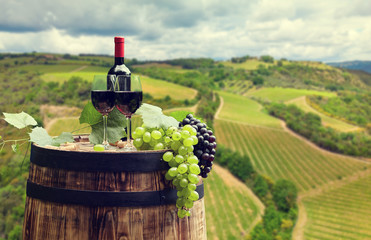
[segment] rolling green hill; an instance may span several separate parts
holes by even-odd
[[[371,234],[369,229],[371,208],[369,201],[371,197],[369,191],[371,166],[369,162],[354,158],[330,153],[316,147],[284,128],[281,121],[268,115],[260,104],[249,97],[258,97],[263,100],[293,103],[308,111],[314,111],[305,103],[305,96],[314,94],[329,97],[335,97],[339,88],[354,92],[369,91],[367,76],[315,62],[305,62],[282,60],[264,61],[258,58],[251,58],[244,62],[236,63],[229,61],[217,62],[210,59],[182,59],[159,62],[134,62],[133,72],[142,75],[143,91],[161,99],[167,95],[173,99],[182,100],[194,98],[198,90],[207,89],[216,90],[221,98],[222,106],[216,115],[214,127],[219,143],[231,149],[249,156],[256,170],[274,181],[281,178],[288,179],[295,183],[299,191],[299,219],[292,239],[369,239]],[[42,103],[60,92],[69,92],[67,81],[72,76],[77,76],[90,81],[95,73],[105,73],[112,62],[112,58],[103,56],[76,56],[56,54],[36,54],[4,55],[0,62],[0,83],[3,90],[0,96],[1,111],[16,111],[25,110],[36,116],[41,116],[39,108]],[[205,180],[205,196],[208,239],[244,239],[260,218],[263,207],[244,184],[236,180],[224,169],[216,166],[209,178]],[[12,170],[22,162],[23,155],[12,155],[10,147],[0,154],[0,195],[1,206],[0,223],[0,238],[6,238],[10,232],[20,234],[24,195],[24,184],[27,177],[27,169],[18,174]],[[51,123],[49,131],[52,135],[57,135],[62,131],[70,131],[84,126],[79,126],[77,115],[55,116],[49,112],[49,119],[58,118]],[[321,116],[324,123],[342,131],[353,131],[354,126],[326,116]],[[17,138],[21,133],[7,128],[1,120],[0,135]],[[60,85],[48,95],[37,94],[38,87],[54,86],[56,81]],[[195,107],[181,105],[182,109],[186,108],[195,111]]]
[[[254,166],[259,172],[275,180],[282,178],[289,179],[294,182],[300,191],[299,217],[297,227],[294,232],[293,239],[367,239],[370,234],[368,227],[370,206],[368,202],[370,198],[369,191],[365,190],[371,175],[371,164],[357,159],[327,152],[309,143],[304,139],[282,129],[267,128],[264,123],[264,118],[259,117],[248,122],[237,122],[227,118],[229,109],[223,106],[215,124],[215,128],[219,143],[249,156]],[[224,104],[245,105],[241,98],[230,96],[224,99]],[[247,111],[239,111],[240,119],[259,115]],[[256,122],[261,119],[262,124],[253,126],[250,122]],[[249,107],[250,111],[258,111],[261,115],[260,109]],[[355,206],[363,206],[359,208]]]

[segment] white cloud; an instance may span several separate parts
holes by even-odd
[[[75,0],[55,1],[41,0],[30,1],[22,0],[15,1],[1,0],[2,12],[0,19],[0,52],[24,52],[29,51],[71,53],[94,53],[113,54],[113,37],[117,35],[126,35],[126,54],[127,58],[148,59],[164,59],[184,57],[197,57],[230,58],[234,56],[269,54],[277,58],[320,60],[337,60],[370,59],[371,15],[371,2],[359,0],[329,1],[316,0],[299,2],[292,0],[281,1],[269,0],[256,0],[252,1],[236,0],[225,1],[219,0],[159,1],[139,0],[134,2],[109,0],[103,2],[99,0],[83,1]]]

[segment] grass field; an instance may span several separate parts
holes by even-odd
[[[371,239],[371,185],[371,175],[370,175],[343,186],[332,190],[326,191],[319,195],[313,197],[309,197],[303,200],[303,202],[307,212],[308,220],[304,230],[304,238],[310,240],[319,240],[326,239],[330,240],[341,239],[353,240],[366,239]]]
[[[248,59],[248,60],[242,63],[233,63],[230,61],[228,61],[220,62],[224,65],[229,67],[233,67],[235,69],[240,69],[238,68],[249,70],[253,70],[257,69],[259,65],[262,65],[266,67],[274,65],[273,63],[268,63],[261,61],[260,61],[256,59]]]
[[[80,124],[79,122],[79,118],[77,117],[67,117],[65,118],[59,118],[55,119],[55,121],[51,123],[49,127],[47,128],[49,135],[54,136],[58,136],[63,132],[73,132],[73,134],[77,134],[90,133],[91,129],[88,124]],[[79,129],[82,129],[78,131],[75,131]]]
[[[305,97],[300,97],[286,102],[297,106],[301,109],[306,112],[311,112],[316,114],[320,116],[323,124],[326,126],[334,128],[336,130],[345,132],[354,131],[360,129],[358,126],[349,124],[340,120],[333,118],[332,118],[317,111],[307,104],[306,99]]]
[[[259,125],[267,127],[276,128],[281,128],[279,120],[275,118],[270,116],[262,111],[263,107],[258,103],[246,97],[224,92],[218,92],[223,99],[224,103],[221,111],[218,117],[222,119],[227,119],[240,122],[247,123],[254,125]]]
[[[158,80],[145,76],[141,75],[141,80],[143,92],[149,93],[156,98],[162,98],[168,95],[173,99],[177,100],[192,99],[197,95],[197,91],[193,89],[175,84],[169,82]],[[61,70],[57,72],[53,72],[52,70],[56,71],[56,69],[50,68],[52,69],[46,68],[42,65],[40,65],[40,71],[44,73],[41,77],[44,81],[52,81],[63,82],[68,80],[73,76],[77,76],[89,81],[93,81],[94,75],[101,74],[106,74],[107,69],[102,67],[89,66],[85,66],[67,65]]]
[[[303,96],[310,95],[317,95],[329,97],[335,97],[336,95],[335,93],[331,92],[319,91],[302,89],[288,88],[284,88],[277,87],[273,88],[261,88],[255,91],[251,91],[246,94],[246,96],[252,96],[258,98],[262,100],[266,100],[272,102],[283,102]]]
[[[182,86],[172,83],[155,79],[145,76],[141,76],[141,80],[142,84],[143,92],[148,93],[155,97],[156,98],[162,98],[168,95],[169,96],[173,99],[179,100],[192,99],[196,97],[197,93],[197,91],[191,88],[186,87]]]
[[[352,174],[355,172],[364,170],[367,164],[361,161],[348,157],[333,154],[322,151],[315,148],[303,141],[282,130],[275,130],[230,122],[229,121],[217,120],[215,123],[215,129],[218,142],[232,149],[249,156],[254,166],[259,172],[268,176],[275,180],[282,178],[288,179],[294,182],[300,191],[303,191],[320,186],[326,183]]]

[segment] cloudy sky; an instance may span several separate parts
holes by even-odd
[[[136,58],[142,60],[154,59],[159,60],[183,57],[209,57],[217,59],[228,59],[235,56],[259,56],[268,54],[277,58],[286,58],[296,60],[340,61],[347,60],[371,60],[371,0],[204,0],[56,0],[0,0],[0,52],[45,52],[78,54],[82,53],[113,54],[113,36],[126,36],[125,56],[129,58]]]

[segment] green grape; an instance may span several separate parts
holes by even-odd
[[[184,126],[183,129],[183,130],[187,130],[187,131],[191,132],[193,128],[191,125],[188,124]]]
[[[191,191],[195,191],[197,187],[196,184],[188,184],[188,189]]]
[[[187,162],[191,164],[198,164],[199,160],[198,160],[197,156],[193,155],[187,158]]]
[[[170,176],[168,172],[165,174],[165,179],[169,181],[173,179],[175,177]]]
[[[183,175],[184,174],[179,174],[175,177],[180,180],[184,178]]]
[[[193,145],[197,145],[198,144],[198,140],[197,136],[192,135],[191,137],[193,140]]]
[[[197,134],[197,130],[196,129],[192,127],[191,131],[190,132],[191,136],[196,136]]]
[[[199,164],[191,164],[187,167],[189,168],[189,172],[192,174],[196,174],[196,175],[200,174],[201,171],[199,166],[197,165]]]
[[[138,136],[143,136],[143,135],[145,132],[145,128],[141,127],[137,127],[135,130],[135,132],[136,132]]]
[[[169,166],[172,167],[178,167],[179,164],[175,161],[175,158],[173,158],[173,159],[169,161]]]
[[[189,210],[187,211],[186,212],[186,216],[191,216],[191,214]]]
[[[188,169],[187,165],[183,163],[179,165],[177,169],[180,174],[186,173]]]
[[[181,133],[181,138],[185,139],[191,136],[189,131],[185,130],[182,130]]]
[[[139,135],[138,134],[135,130],[132,134],[132,137],[133,139],[140,138],[142,137]]]
[[[189,137],[185,139],[184,140],[183,142],[184,146],[189,147],[193,145],[194,141],[191,137]]]
[[[151,135],[151,133],[149,132],[145,132],[143,135],[143,141],[146,143],[150,143],[152,138]]]
[[[191,193],[189,197],[187,198],[194,201],[197,201],[199,198],[199,194],[195,191],[191,191]]]
[[[187,152],[189,153],[193,153],[194,149],[194,147],[193,146],[189,146],[188,148],[187,146]]]
[[[179,185],[179,180],[180,179],[174,178],[172,182],[172,184],[176,187],[180,186]]]
[[[166,143],[170,143],[172,141],[170,137],[168,136],[167,135],[164,139],[165,144]]]
[[[188,187],[186,187],[181,191],[183,196],[186,197],[188,197],[190,195],[191,191]]]
[[[188,180],[184,178],[183,178],[179,181],[179,185],[184,188],[188,186]]]
[[[168,151],[164,153],[163,156],[163,160],[167,162],[171,161],[173,158],[173,153],[169,151]]]
[[[186,199],[182,198],[184,197],[180,197],[176,200],[176,204],[178,208],[180,208],[185,205]]]
[[[188,151],[187,147],[183,146],[180,146],[178,150],[179,154],[182,155],[186,155]]]
[[[182,135],[178,132],[174,132],[172,135],[173,140],[178,141],[182,138]]]
[[[177,213],[177,214],[179,218],[183,218],[187,215],[187,211],[183,209],[179,209]]]
[[[177,197],[179,198],[183,196],[183,191],[177,191]]]
[[[178,172],[176,167],[173,167],[168,170],[169,175],[173,177],[177,176]]]
[[[160,142],[161,143],[157,143],[154,147],[154,150],[160,150],[164,149],[164,144]]]
[[[94,151],[104,151],[105,149],[105,148],[102,144],[98,144],[93,147]]]
[[[184,162],[184,157],[181,155],[176,155],[175,157],[175,161],[178,163],[180,163]]]
[[[162,136],[166,135],[165,134],[164,130],[161,128],[159,130]]]
[[[141,138],[135,138],[133,142],[133,143],[136,148],[140,148],[143,144],[143,139]]]
[[[155,146],[159,141],[152,138],[151,137],[151,141],[149,143],[152,148],[156,147]]]
[[[198,176],[196,174],[190,173],[188,176],[188,178],[189,182],[195,184],[199,182]],[[179,172],[179,167],[181,166],[178,166],[178,170]]]
[[[194,202],[192,200],[188,199],[187,199],[185,203],[185,207],[188,208],[192,208],[194,204]]]
[[[172,135],[176,130],[177,132],[177,128],[175,127],[171,127],[166,130],[166,135],[168,136],[172,136]]]
[[[160,131],[156,130],[154,130],[153,132],[152,130],[151,137],[156,140],[157,140],[161,139],[162,135]]]
[[[176,141],[175,141],[171,143],[171,149],[175,151],[177,151],[182,144],[180,143],[182,142]]]

